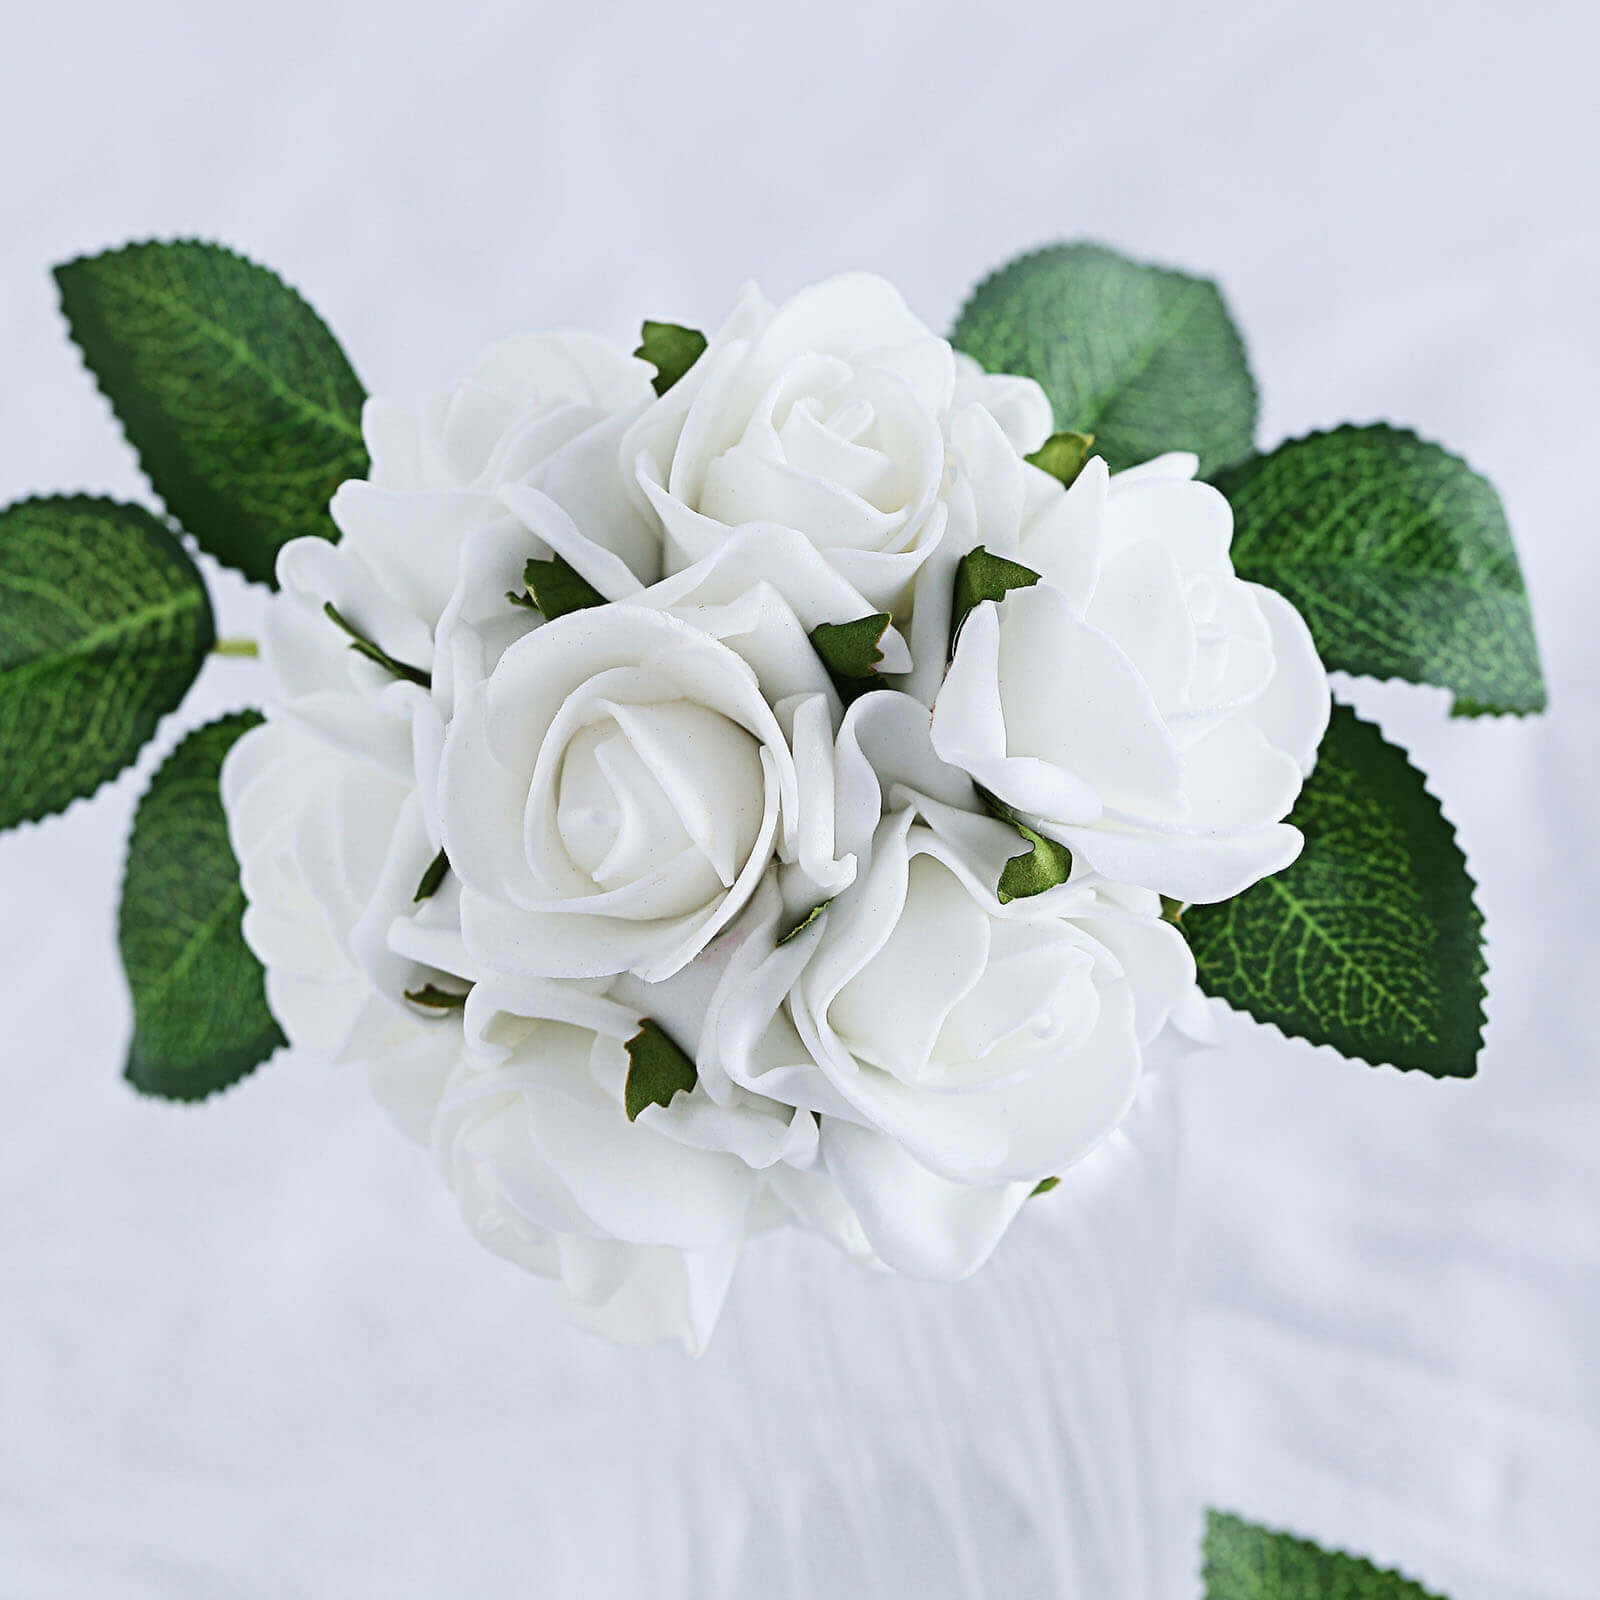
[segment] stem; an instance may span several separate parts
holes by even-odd
[[[225,637],[216,639],[211,654],[222,657],[247,658],[256,658],[259,654],[257,640],[241,637]]]

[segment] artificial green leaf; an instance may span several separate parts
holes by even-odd
[[[957,566],[952,611],[952,644],[966,618],[976,606],[986,600],[1000,601],[1012,589],[1032,586],[1040,581],[1040,574],[1024,565],[990,553],[986,547],[980,545],[963,556]]]
[[[806,929],[813,925],[832,902],[834,897],[830,897],[810,908],[807,913],[775,941],[777,946],[783,946],[800,936]]]
[[[653,386],[658,396],[662,395],[676,383],[694,364],[707,347],[706,337],[697,330],[674,324],[646,320],[642,326],[642,343],[632,354],[658,368]]]
[[[1280,591],[1301,610],[1327,666],[1351,673],[1438,685],[1454,692],[1458,714],[1542,711],[1546,698],[1528,598],[1503,508],[1493,488],[1458,458],[1409,432],[1384,425],[1346,426],[1291,441],[1229,469],[1215,480],[1234,510],[1233,562],[1240,575]]]
[[[1380,1569],[1367,1560],[1323,1549],[1311,1542],[1245,1522],[1236,1516],[1211,1510],[1207,1512],[1203,1572],[1206,1600],[1444,1600],[1440,1596],[1390,1570]]]
[[[1058,1187],[1061,1181],[1058,1176],[1051,1176],[1039,1181],[1030,1192],[1029,1198],[1037,1197],[1048,1193]]]
[[[845,623],[822,623],[810,631],[809,639],[832,678],[857,687],[878,677],[877,666],[882,660],[881,641],[891,622],[890,613],[880,612]]]
[[[963,308],[951,340],[990,371],[1022,374],[1038,380],[1049,397],[1058,428],[1094,433],[1098,451],[1115,472],[1174,449],[1195,451],[1203,476],[1251,452],[1258,401],[1242,341],[1214,283],[1133,261],[1099,245],[1080,243],[1049,247],[1014,260],[979,285]]]
[[[464,992],[445,990],[431,983],[425,983],[420,989],[403,991],[405,999],[425,1009],[444,1011],[463,1009],[468,995]]]
[[[514,603],[527,603],[537,608],[548,622],[574,611],[605,604],[605,597],[557,553],[546,559],[529,558],[524,567],[524,581],[527,592],[526,602],[513,593],[508,596]]]
[[[1070,874],[1072,862],[1071,852],[1059,842],[1044,837],[1012,815],[1006,818],[1029,845],[1028,849],[1009,859],[998,880],[997,897],[1001,903],[1037,895],[1066,882]]]
[[[441,848],[422,874],[414,894],[414,902],[420,902],[429,898],[438,890],[449,869],[449,864],[445,851]]]
[[[1038,450],[1024,457],[1028,462],[1055,477],[1067,488],[1074,483],[1089,459],[1094,442],[1094,434],[1068,431],[1053,433]]]
[[[1375,1064],[1422,1070],[1432,1076],[1471,1077],[1481,1041],[1483,988],[1482,921],[1455,834],[1404,753],[1347,708],[1336,706],[1316,764],[1291,817],[1307,840],[1296,863],[1221,904],[1188,906],[1182,916],[1204,990],[1285,1031]]]
[[[0,829],[61,810],[72,799],[90,794],[133,760],[165,714],[180,703],[214,643],[214,620],[203,580],[178,538],[140,506],[77,495],[25,500],[0,511]]]
[[[190,733],[164,761],[138,806],[130,839],[119,913],[119,947],[133,1002],[134,1031],[125,1069],[127,1079],[143,1093],[181,1100],[200,1099],[241,1079],[285,1040],[266,1002],[263,970],[240,933],[245,900],[218,789],[222,759],[239,736],[262,720],[256,712],[240,712],[218,719]]]
[[[60,265],[54,271],[71,332],[167,508],[210,554],[257,580],[270,583],[279,546],[300,535],[336,536],[327,505],[341,481],[365,476],[369,462],[360,427],[364,391],[339,345],[311,307],[275,274],[216,244],[183,242],[138,244]]]
[[[395,659],[352,625],[331,602],[326,602],[323,609],[326,616],[351,639],[350,648],[390,672],[395,677],[409,681],[425,688],[431,687],[431,678],[428,672]]]
[[[651,1019],[643,1019],[638,1032],[625,1044],[630,1063],[624,1089],[624,1109],[630,1123],[650,1104],[669,1106],[676,1093],[692,1091],[698,1080],[697,1069],[692,1059]]]

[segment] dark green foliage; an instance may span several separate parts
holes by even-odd
[[[1444,1600],[1440,1596],[1394,1572],[1378,1568],[1366,1560],[1327,1550],[1291,1535],[1262,1528],[1225,1513],[1208,1510],[1204,1547],[1205,1600]]]
[[[1482,921],[1455,834],[1404,753],[1347,708],[1336,706],[1314,770],[1291,817],[1307,837],[1304,852],[1293,865],[1221,904],[1190,906],[1181,914],[1204,990],[1285,1031],[1369,1062],[1458,1078],[1474,1075],[1483,1022]]]
[[[1053,433],[1038,450],[1025,457],[1028,462],[1055,477],[1066,487],[1071,487],[1091,456],[1095,435],[1069,431]]]
[[[707,347],[707,340],[700,331],[675,324],[651,321],[645,321],[642,326],[642,343],[632,354],[657,368],[657,376],[652,380],[657,396],[663,395],[690,369]]]
[[[109,399],[164,505],[210,554],[256,580],[271,583],[278,548],[301,535],[336,536],[327,505],[341,481],[366,476],[369,462],[359,423],[365,393],[341,348],[311,307],[275,274],[216,244],[185,241],[136,244],[55,268],[63,309],[86,363]]]
[[[986,600],[1000,601],[1012,589],[1034,586],[1040,581],[1040,574],[1022,564],[990,553],[986,547],[980,545],[963,556],[957,567],[952,612],[952,645],[968,615],[979,604]]]
[[[530,606],[540,611],[548,622],[571,612],[604,604],[606,598],[560,556],[553,553],[548,559],[529,558],[524,567],[525,597],[510,592],[507,597],[515,604]]]
[[[1214,283],[1135,262],[1097,244],[1079,243],[1049,247],[1017,259],[986,279],[971,295],[958,320],[951,340],[990,371],[1023,374],[1040,382],[1051,402],[1057,428],[1091,433],[1112,471],[1121,470],[1171,450],[1194,450],[1204,476],[1245,455],[1253,448],[1257,399],[1243,344]]]
[[[266,1003],[263,969],[242,938],[240,923],[245,901],[218,790],[221,761],[237,738],[262,720],[254,711],[228,715],[190,733],[161,766],[138,807],[130,840],[119,915],[119,945],[134,1009],[134,1032],[125,1069],[128,1080],[143,1093],[181,1100],[198,1100],[241,1079],[285,1040]]]
[[[1326,665],[1346,672],[1437,685],[1454,691],[1458,713],[1540,711],[1547,704],[1530,608],[1503,508],[1493,488],[1462,461],[1409,432],[1378,424],[1309,435],[1232,467],[1215,480],[1235,509],[1233,560],[1239,575],[1281,591],[1304,615]]]
[[[842,624],[824,623],[811,630],[809,639],[825,667],[841,688],[855,692],[879,677],[877,668],[882,659],[881,641],[892,620],[888,612],[879,612]]]
[[[163,716],[180,704],[215,640],[212,610],[200,574],[178,539],[148,510],[103,499],[77,496],[26,500],[0,511],[0,828],[42,817],[93,791],[132,762]]]
[[[360,632],[343,616],[331,602],[326,602],[323,609],[326,616],[351,639],[350,648],[385,669],[397,678],[406,680],[426,689],[431,686],[430,674],[422,669],[397,660]]]
[[[627,1042],[626,1049],[630,1063],[625,1085],[624,1108],[629,1122],[636,1120],[645,1107],[652,1104],[669,1106],[676,1093],[692,1091],[698,1080],[697,1070],[692,1059],[651,1019],[643,1019],[638,1033]]]

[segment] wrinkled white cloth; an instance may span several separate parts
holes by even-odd
[[[1224,1049],[1187,1082],[1197,1459],[1208,1498],[1408,1566],[1457,1600],[1584,1600],[1600,1561],[1588,1487],[1600,1476],[1600,1398],[1592,1363],[1599,1304],[1596,1033],[1587,1005],[1600,867],[1590,820],[1600,769],[1581,711],[1600,693],[1589,604],[1597,579],[1589,520],[1596,224],[1581,196],[1595,139],[1592,11],[1348,7],[1336,25],[1293,5],[992,13],[811,8],[806,30],[756,12],[691,35],[665,10],[442,12],[293,3],[259,15],[158,5],[124,13],[90,1],[13,18],[7,58],[24,66],[0,103],[0,171],[17,225],[0,244],[0,316],[12,380],[0,397],[0,495],[92,487],[138,498],[139,474],[52,315],[51,261],[139,236],[215,235],[281,268],[329,316],[374,390],[446,383],[467,351],[525,324],[597,327],[627,341],[644,314],[708,326],[749,271],[780,293],[850,260],[889,273],[931,318],[1010,252],[1080,233],[1222,278],[1263,387],[1263,441],[1352,418],[1393,417],[1457,447],[1502,489],[1521,543],[1557,710],[1530,722],[1446,723],[1440,697],[1357,689],[1420,762],[1463,835],[1491,925],[1491,1033],[1479,1081],[1452,1086],[1372,1072],[1228,1021]],[[371,1112],[364,1082],[282,1063],[200,1113],[140,1103],[114,1076],[125,1023],[110,932],[125,828],[142,774],[61,819],[0,839],[0,903],[31,908],[0,943],[11,1013],[0,1060],[28,1097],[0,1156],[6,1294],[0,1307],[0,1562],[8,1593],[176,1596],[492,1592],[527,1582],[527,1481],[587,1437],[582,1402],[618,1356],[560,1328],[532,1343],[540,1308],[518,1274],[462,1247],[455,1213]],[[645,1438],[670,1415],[670,1352],[610,1412],[611,1439]],[[215,662],[184,722],[248,701],[251,668]],[[224,631],[253,632],[258,597],[223,580]]]

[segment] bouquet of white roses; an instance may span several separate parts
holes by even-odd
[[[121,928],[137,1023],[128,1076],[143,1090],[194,1099],[242,1076],[280,1042],[367,1067],[377,1101],[431,1150],[471,1229],[491,1249],[557,1284],[575,1318],[618,1339],[706,1343],[747,1238],[787,1222],[821,1231],[860,1261],[935,1279],[974,1272],[1024,1206],[1116,1128],[1150,1066],[1209,1029],[1202,987],[1292,1031],[1395,1065],[1470,1073],[1481,1023],[1479,921],[1451,833],[1404,756],[1330,698],[1324,666],[1446,684],[1468,711],[1536,709],[1543,695],[1520,578],[1494,493],[1458,461],[1396,429],[1342,429],[1253,456],[1255,395],[1237,336],[1211,286],[1081,246],[1026,257],[979,288],[950,342],[931,332],[881,278],[841,275],[775,306],[749,288],[714,335],[651,322],[634,354],[587,334],[519,334],[490,349],[455,387],[413,406],[364,395],[326,328],[269,273],[213,246],[141,246],[60,269],[66,312],[170,514],[82,499],[25,501],[4,514],[0,593],[9,674],[32,674],[27,700],[3,679],[4,823],[56,809],[129,761],[216,643],[206,590],[178,532],[274,588],[259,641],[267,706],[193,733],[156,776],[134,828]]]

